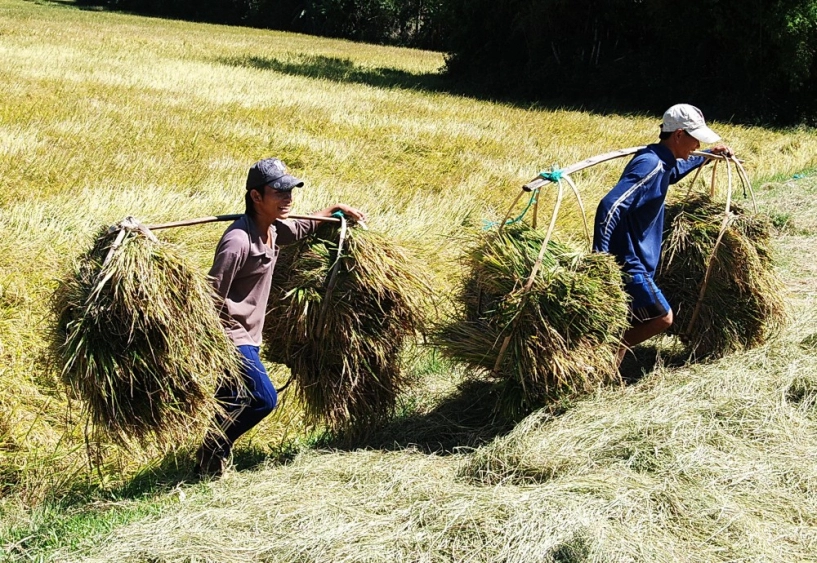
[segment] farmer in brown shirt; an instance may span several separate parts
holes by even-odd
[[[274,270],[280,245],[290,244],[314,232],[318,222],[304,219],[287,219],[291,211],[293,189],[305,183],[291,175],[282,161],[276,158],[268,158],[255,163],[248,172],[245,197],[246,212],[227,228],[218,244],[210,274],[215,290],[223,299],[221,314],[226,332],[244,359],[242,374],[248,393],[223,384],[215,393],[226,408],[226,416],[214,421],[222,432],[209,432],[196,455],[198,474],[215,476],[222,473],[235,440],[256,425],[276,407],[277,393],[259,356],[264,319]],[[337,204],[313,214],[328,217],[338,210],[352,221],[364,221],[366,216],[360,211],[344,204]]]

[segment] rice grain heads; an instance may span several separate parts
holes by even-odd
[[[434,340],[451,359],[464,363],[473,369],[486,370],[500,381],[499,411],[507,417],[520,418],[532,409],[559,398],[589,392],[600,385],[618,380],[617,352],[628,317],[627,298],[622,288],[620,270],[611,256],[574,250],[568,243],[549,241],[542,265],[529,292],[525,294],[523,290],[544,241],[544,233],[518,223],[499,232],[484,233],[464,257],[465,277],[457,299],[455,316],[436,330]],[[505,336],[510,336],[509,344],[497,371],[493,371]]]
[[[688,346],[691,357],[720,357],[730,352],[753,347],[763,343],[785,323],[786,317],[783,287],[774,270],[770,250],[770,220],[763,214],[752,213],[732,203],[730,221],[716,250],[715,243],[720,233],[726,206],[705,194],[695,193],[684,199],[668,202],[665,217],[664,244],[656,281],[665,293],[676,317],[669,333],[678,336]],[[699,306],[699,294],[714,250],[713,265]]]
[[[119,246],[112,249],[116,234],[104,229],[99,234],[93,247],[78,259],[72,271],[59,284],[53,305],[57,320],[54,350],[62,368],[62,378],[75,396],[81,399],[96,428],[104,430],[116,442],[126,445],[133,439],[144,445],[149,440],[162,444],[172,444],[189,438],[191,432],[204,427],[219,407],[214,397],[217,382],[229,372],[237,375],[240,359],[221,327],[214,301],[214,294],[205,276],[191,269],[172,245],[157,240],[149,231],[127,230]]]
[[[313,422],[323,422],[331,429],[350,437],[361,437],[392,413],[398,394],[408,382],[401,368],[401,354],[405,344],[422,330],[431,290],[420,263],[403,248],[378,233],[355,228],[349,230],[338,259],[339,228],[325,223],[316,234],[281,250],[274,274],[264,332],[266,357],[272,361],[285,364],[291,369],[308,418]]]

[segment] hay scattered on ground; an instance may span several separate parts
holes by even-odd
[[[348,231],[334,279],[331,270],[336,260],[339,232],[336,226],[325,225],[318,234],[282,249],[276,267],[265,325],[265,356],[272,361],[285,364],[291,369],[308,418],[313,422],[326,423],[332,430],[361,434],[391,415],[398,395],[408,382],[401,367],[401,355],[405,343],[423,329],[427,299],[431,291],[420,264],[404,249],[376,232],[353,229]]]
[[[795,378],[816,381],[817,365],[813,358],[797,359],[798,375],[792,369],[797,343],[760,349],[727,359],[726,367],[700,366],[660,371],[635,387],[604,390],[557,418],[541,412],[531,416],[506,436],[471,453],[428,455],[413,451],[306,452],[287,465],[272,464],[260,470],[232,473],[204,489],[185,489],[187,494],[161,511],[54,555],[52,560],[115,563],[143,561],[328,561],[346,563],[365,561],[450,561],[527,563],[533,561],[653,562],[812,561],[817,540],[817,479],[814,407],[780,400]]]
[[[502,382],[502,393],[499,408],[505,415],[516,418],[536,407],[560,397],[590,392],[602,384],[618,380],[617,351],[628,319],[627,298],[622,288],[620,269],[610,256],[579,251],[564,243],[550,241],[542,265],[529,292],[525,295],[522,290],[532,270],[544,240],[544,233],[516,224],[500,233],[485,233],[464,258],[466,273],[458,299],[456,316],[437,330],[434,339],[445,355],[474,369],[493,371],[505,336],[510,335],[510,343],[495,376]]]
[[[216,311],[213,291],[205,276],[188,266],[173,246],[149,238],[137,231],[130,231],[107,263],[103,265],[116,236],[105,229],[100,232],[92,249],[79,257],[72,272],[58,285],[53,306],[58,319],[54,346],[64,382],[82,402],[96,428],[104,430],[116,442],[125,445],[132,439],[144,444],[150,439],[161,444],[174,443],[188,439],[192,431],[202,428],[218,409],[214,394],[217,383],[227,370],[235,374],[240,360],[235,348],[225,335]]]
[[[664,246],[656,280],[673,308],[675,319],[669,333],[679,336],[695,357],[720,357],[730,352],[759,345],[776,333],[786,320],[783,286],[775,273],[770,250],[770,221],[765,215],[753,213],[734,204],[730,207],[734,216],[720,242],[701,305],[691,329],[690,324],[699,299],[699,294],[712,253],[721,228],[725,210],[724,203],[713,201],[707,194],[694,194],[689,198],[668,203],[665,218]]]

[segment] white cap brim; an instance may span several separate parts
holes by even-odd
[[[721,137],[704,124],[694,129],[685,129],[688,133],[702,143],[708,143],[706,144],[714,143],[720,140]]]

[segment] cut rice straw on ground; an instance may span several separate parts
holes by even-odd
[[[359,437],[392,414],[398,393],[408,384],[401,368],[401,354],[407,341],[414,338],[423,327],[430,287],[422,274],[422,265],[415,262],[405,250],[377,233],[356,228],[346,232],[340,257],[337,253],[340,230],[337,226],[324,225],[318,234],[282,249],[275,272],[265,327],[266,358],[290,367],[309,419],[316,423],[326,423],[332,430]]]
[[[62,368],[62,378],[74,395],[81,400],[96,429],[103,430],[116,442],[126,445],[132,440],[144,444],[149,440],[163,444],[175,444],[189,439],[191,434],[202,429],[219,408],[213,394],[217,384],[228,373],[237,374],[240,360],[234,347],[223,331],[215,306],[215,296],[205,276],[192,270],[174,247],[155,238],[150,231],[133,227],[133,221],[111,233],[107,228],[100,232],[92,249],[79,258],[73,270],[60,284],[55,295],[54,309],[58,319],[54,348]]]

